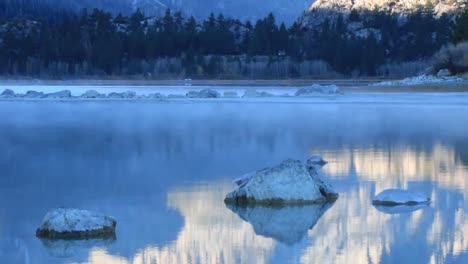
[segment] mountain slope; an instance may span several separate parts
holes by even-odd
[[[90,9],[95,8],[103,9],[115,13],[121,13],[127,15],[138,9],[142,10],[145,14],[151,16],[164,14],[164,11],[168,8],[174,11],[181,11],[184,15],[188,16],[192,15],[199,19],[204,19],[211,13],[222,13],[227,16],[244,20],[256,20],[267,16],[270,11],[274,13],[278,21],[282,22],[291,23],[303,14],[303,12],[310,4],[311,0],[0,0],[0,15],[4,13],[8,17],[30,13],[36,14],[41,10],[45,10],[49,12],[56,10],[72,10],[76,11],[86,8]]]
[[[455,14],[464,10],[468,7],[467,0],[317,0],[308,8],[301,19],[303,26],[308,27],[316,26],[322,23],[327,19],[331,19],[332,20],[341,14],[344,15],[345,20],[352,11],[355,10],[359,13],[363,13],[376,10],[378,11],[391,13],[401,17],[423,8],[432,8],[437,16],[441,16],[443,14]]]

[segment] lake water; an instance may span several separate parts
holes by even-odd
[[[392,103],[391,94],[353,96],[357,100],[287,101],[169,101],[161,102],[111,101],[0,101],[0,263],[91,263],[95,264],[192,263],[468,263],[468,205],[465,201],[468,194],[468,101],[466,94],[450,96],[400,94],[398,103]],[[244,173],[276,164],[288,158],[304,160],[314,154],[321,154],[330,162],[323,170],[340,194],[339,200],[329,208],[310,207],[230,209],[223,204],[223,197],[235,187],[231,181]],[[35,237],[35,231],[47,210],[63,206],[95,210],[113,216],[118,220],[116,240],[64,241],[41,240]],[[387,188],[404,188],[420,192],[432,198],[432,204],[412,212],[391,214],[370,204],[374,195]]]

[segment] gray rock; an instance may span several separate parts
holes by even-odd
[[[43,92],[31,91],[27,91],[25,95],[24,94],[24,98],[39,98],[44,97],[44,93]]]
[[[15,97],[16,95],[14,91],[10,89],[5,89],[0,95],[0,97],[9,98]]]
[[[275,239],[280,242],[288,245],[292,245],[297,243],[307,236],[308,231],[313,229],[321,217],[334,203],[327,203],[325,204],[320,204],[297,206],[291,206],[277,207],[258,205],[260,206],[241,206],[228,204],[227,207],[238,215],[243,220],[251,224],[256,234],[262,236]]]
[[[239,96],[237,92],[233,91],[226,91],[223,93],[223,97],[226,98],[238,98]]]
[[[336,200],[339,196],[331,188],[318,174],[315,170],[308,170],[306,166],[299,161],[293,160],[287,160],[277,166],[261,170],[244,176],[237,180],[238,188],[226,196],[225,202],[233,204],[302,204],[325,203]]]
[[[442,69],[437,72],[437,77],[440,78],[448,77],[452,75],[450,71],[451,70],[446,69]]]
[[[191,91],[186,94],[186,97],[191,98],[217,98],[221,97],[219,92],[209,89],[205,89],[198,92],[196,91]]]
[[[328,95],[341,94],[341,92],[339,88],[335,85],[324,86],[320,85],[313,85],[311,86],[305,87],[298,90],[295,94],[295,96],[301,96],[305,97],[310,96],[314,96],[324,94]]]
[[[123,93],[112,92],[108,94],[107,97],[107,98],[116,99],[120,99],[124,98],[124,97]]]
[[[77,209],[72,209],[58,208],[60,209],[55,209],[46,214],[41,225],[36,231],[36,235],[41,238],[58,239],[78,239],[104,237],[114,237],[115,235],[116,222],[113,218],[89,211]]]
[[[70,98],[71,96],[71,91],[67,90],[63,90],[58,92],[50,93],[44,95],[45,98]]]
[[[80,96],[83,98],[101,98],[104,96],[98,92],[94,90],[89,90],[87,91],[83,94]]]
[[[244,95],[241,97],[246,98],[254,98],[269,97],[273,97],[274,95],[270,93],[262,91],[263,92],[259,92],[255,90],[251,89],[247,89],[246,91],[245,89]]]
[[[421,194],[405,190],[393,189],[385,190],[376,196],[373,200],[374,205],[392,206],[403,205],[411,205],[426,204],[430,202],[429,198]]]
[[[132,91],[127,91],[123,93],[122,94],[123,98],[127,99],[131,99],[136,98],[136,93]]]

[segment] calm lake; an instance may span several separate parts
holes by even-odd
[[[468,263],[468,205],[465,201],[468,194],[468,99],[466,94],[448,96],[433,94],[406,94],[394,95],[382,94],[351,97],[347,100],[251,101],[180,100],[155,102],[121,101],[0,101],[0,263],[61,263],[124,264],[183,263]],[[231,180],[248,172],[274,165],[288,158],[304,160],[316,153],[330,162],[323,170],[341,196],[330,208],[313,206],[277,208],[227,208],[223,201],[225,195],[235,187]],[[116,240],[59,241],[41,240],[35,237],[35,231],[47,211],[57,207],[75,207],[98,211],[116,218],[118,222]],[[409,212],[396,212],[374,207],[371,203],[373,196],[387,188],[405,188],[431,196],[432,204]]]

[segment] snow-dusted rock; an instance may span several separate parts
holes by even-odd
[[[237,92],[233,91],[226,91],[223,93],[223,97],[226,98],[238,98],[239,96]]]
[[[101,94],[98,92],[94,90],[89,90],[87,91],[83,94],[80,96],[83,98],[102,98],[106,96],[102,94]]]
[[[401,205],[409,205],[426,204],[430,202],[429,198],[421,194],[405,190],[394,189],[390,189],[382,192],[376,196],[373,200],[374,205],[392,206]]]
[[[446,77],[438,77],[430,75],[420,75],[420,76],[402,79],[403,80],[390,81],[386,81],[373,84],[371,85],[374,86],[410,86],[419,85],[432,84],[445,83],[460,82],[464,81],[464,79],[459,77],[452,76]]]
[[[436,75],[439,78],[448,77],[452,75],[450,71],[451,70],[446,69],[442,69],[438,71]]]
[[[324,179],[321,168],[326,165],[328,162],[324,160],[321,156],[313,156],[307,160],[306,165],[310,175],[314,181],[318,184],[320,192],[321,192],[324,197],[328,200],[335,200],[338,198],[339,194],[335,191],[334,190],[333,186]]]
[[[41,225],[36,232],[36,236],[43,238],[58,239],[62,238],[71,239],[89,238],[98,237],[110,237],[115,236],[116,221],[113,218],[89,211],[77,209],[58,208],[51,211],[46,214]]]
[[[197,91],[191,91],[186,94],[186,97],[191,98],[217,98],[221,97],[219,92],[209,89],[203,89],[205,90]]]
[[[177,94],[170,94],[166,97],[169,99],[182,99],[187,98],[183,95]]]
[[[43,92],[31,91],[27,91],[25,95],[22,97],[27,98],[39,98],[44,97],[44,93]]]
[[[241,206],[229,204],[226,206],[238,215],[243,220],[251,224],[256,234],[266,237],[272,238],[284,244],[291,245],[300,242],[303,238],[307,236],[308,231],[314,228],[320,218],[333,204],[331,203],[324,204],[318,204],[299,206],[272,207],[266,206]]]
[[[136,98],[136,93],[132,91],[125,91],[127,92],[123,92],[122,95],[123,98],[128,99]]]
[[[147,97],[149,99],[156,99],[160,100],[165,98],[165,96],[159,93],[155,93],[153,94],[148,94]]]
[[[315,170],[309,171],[305,165],[301,161],[291,160],[286,160],[279,165],[248,174],[234,181],[239,185],[237,189],[227,195],[225,199],[225,203],[240,204],[301,204],[324,203],[333,201],[337,199],[337,194],[324,186],[324,182]],[[332,192],[326,194],[327,190]]]
[[[326,85],[326,86],[314,84],[314,85],[302,88],[298,90],[295,94],[295,96],[301,96],[305,97],[310,96],[314,96],[322,94],[327,94],[331,95],[336,94],[341,94],[341,92],[339,88],[335,85]]]
[[[246,89],[242,97],[245,98],[250,98],[267,97],[273,97],[274,95],[270,93],[264,91],[260,92],[257,91],[253,89]]]
[[[16,95],[14,91],[10,89],[5,89],[0,95],[0,97],[9,98],[15,97]]]
[[[114,99],[120,99],[124,98],[123,93],[112,92],[108,94],[107,97],[107,98]]]
[[[71,96],[71,91],[69,90],[65,90],[56,92],[52,93],[49,93],[44,95],[45,98],[70,98]]]

